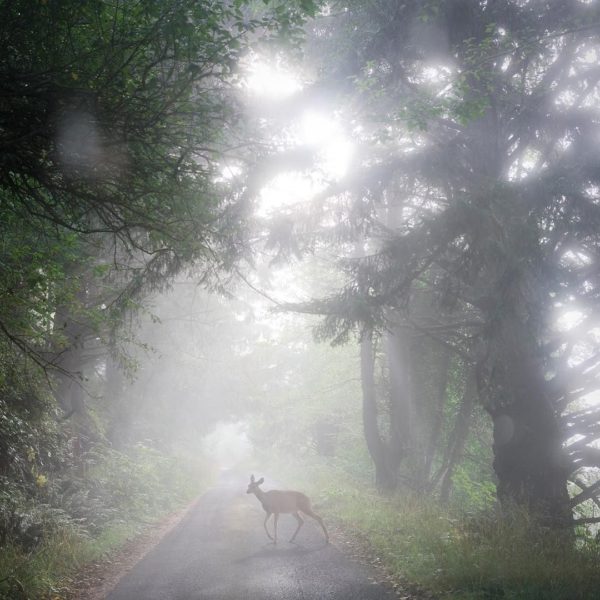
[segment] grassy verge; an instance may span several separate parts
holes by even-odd
[[[467,514],[463,509],[445,510],[425,496],[411,496],[381,497],[373,488],[357,482],[342,471],[315,460],[309,460],[302,463],[273,465],[270,472],[308,493],[324,516],[367,544],[370,552],[392,576],[431,591],[442,597],[457,600],[504,599],[525,600],[590,600],[598,598],[600,587],[599,544],[592,540],[581,540],[577,548],[565,543],[563,538],[538,529],[521,513],[502,519],[491,513]]]
[[[7,543],[0,551],[0,572],[2,579],[0,599],[46,599],[59,600],[65,597],[73,576],[79,568],[92,561],[121,546],[126,540],[140,531],[139,523],[122,523],[107,526],[96,538],[69,528],[61,528],[49,535],[32,551],[27,552],[18,543]]]
[[[204,464],[184,458],[168,457],[150,449],[139,446],[129,450],[126,454],[102,449],[87,457],[84,474],[71,474],[71,478],[51,481],[34,501],[14,501],[15,493],[11,497],[13,505],[2,513],[19,522],[14,535],[0,545],[0,600],[60,600],[67,597],[68,589],[76,572],[84,566],[120,548],[125,542],[165,516],[188,503],[207,486],[210,480],[210,473]]]

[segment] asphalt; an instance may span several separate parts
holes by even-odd
[[[390,600],[398,598],[390,588],[374,581],[376,575],[366,566],[359,564],[343,554],[334,544],[325,544],[323,532],[307,518],[293,545],[287,542],[295,530],[296,522],[292,515],[281,515],[278,530],[280,540],[276,546],[267,538],[263,528],[264,512],[255,496],[246,494],[247,481],[236,475],[224,474],[217,485],[200,498],[177,526],[173,529],[122,579],[108,596],[107,600],[227,600],[247,599],[268,600],[274,599],[297,600]],[[263,489],[271,489],[268,479]]]

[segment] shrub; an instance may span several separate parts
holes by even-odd
[[[190,500],[207,481],[208,471],[201,461],[184,457],[167,456],[147,446],[137,445],[122,453],[101,445],[96,445],[82,457],[83,463],[50,475],[44,485],[31,494],[28,485],[19,485],[5,477],[0,480],[0,599],[21,600],[59,594],[69,582],[69,575],[84,563],[119,545],[158,517]]]

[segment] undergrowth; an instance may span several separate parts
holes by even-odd
[[[18,485],[6,479],[0,479],[0,529],[3,538],[0,542],[0,600],[15,600],[60,599],[65,598],[73,575],[79,568],[117,548],[162,516],[190,501],[208,482],[208,468],[196,460],[166,456],[141,444],[122,452],[99,446],[86,453],[80,465],[56,478],[48,476],[34,498],[22,493]]]
[[[492,507],[470,511],[468,506],[444,508],[425,495],[397,495],[393,497],[382,497],[370,486],[315,458],[297,464],[272,465],[270,472],[309,494],[323,516],[350,534],[355,534],[392,576],[433,592],[440,597],[456,600],[596,600],[600,586],[600,544],[589,536],[572,540],[535,526],[524,513],[516,511],[510,515],[501,515]]]

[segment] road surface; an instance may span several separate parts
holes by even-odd
[[[255,496],[246,494],[247,481],[233,474],[224,474],[216,486],[204,495],[175,528],[128,573],[108,596],[106,600],[276,600],[390,600],[398,598],[388,587],[373,582],[374,574],[366,567],[358,564],[342,554],[333,544],[326,545],[321,529],[308,516],[294,544],[288,543],[297,523],[292,515],[282,515],[278,523],[279,542],[276,547],[267,538],[263,528],[264,512]],[[272,487],[268,482],[262,487],[267,490]],[[269,524],[272,533],[272,517]]]

